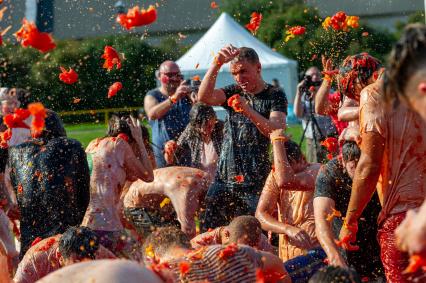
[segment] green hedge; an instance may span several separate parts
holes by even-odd
[[[155,71],[163,60],[169,59],[161,49],[152,47],[144,43],[138,35],[121,35],[87,39],[79,41],[75,40],[58,41],[55,49],[47,54],[43,54],[31,48],[25,48],[9,43],[0,48],[0,58],[1,86],[27,88],[32,94],[32,100],[42,101],[45,106],[56,111],[70,111],[86,109],[112,108],[142,105],[144,96],[148,89],[155,88]],[[113,46],[119,53],[123,53],[125,58],[122,62],[122,67],[119,71],[115,69],[110,72],[102,68],[104,61],[101,57],[106,45]],[[60,66],[73,69],[79,74],[79,81],[72,85],[66,85],[59,80]],[[123,84],[123,89],[112,99],[107,98],[108,87],[117,80]],[[74,98],[81,98],[80,103],[74,103]]]

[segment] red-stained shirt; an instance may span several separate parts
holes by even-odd
[[[53,236],[45,239],[36,244],[29,249],[20,263],[14,278],[14,283],[30,283],[35,282],[48,274],[61,268],[62,267],[59,260],[59,254],[58,250],[59,244],[60,234]],[[96,259],[112,259],[117,258],[110,251],[102,246],[101,245],[96,253]]]
[[[382,97],[380,81],[368,86],[361,91],[360,112],[360,131],[361,135],[365,133],[373,132],[380,135],[385,141],[380,177],[377,186],[378,193],[382,206],[382,210],[379,216],[379,224],[390,216],[420,207],[424,200],[426,195],[426,124],[417,113],[413,111],[403,103],[386,105],[383,101]]]

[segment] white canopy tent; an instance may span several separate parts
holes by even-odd
[[[177,61],[183,75],[188,78],[198,74],[202,78],[213,61],[216,53],[224,46],[230,44],[237,47],[250,47],[256,50],[259,56],[262,67],[262,75],[265,81],[270,83],[274,77],[278,79],[285,92],[290,103],[292,103],[296,89],[297,81],[297,62],[289,59],[274,51],[250,34],[246,29],[241,26],[231,17],[227,13],[223,13],[203,36],[192,48]],[[217,79],[216,87],[220,87],[234,83],[234,82],[229,70],[229,63],[222,67]]]

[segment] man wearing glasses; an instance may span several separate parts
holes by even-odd
[[[144,108],[149,119],[149,122],[152,129],[152,137],[153,147],[157,168],[165,167],[166,163],[163,156],[164,144],[170,140],[176,140],[188,124],[189,120],[189,112],[192,106],[190,98],[191,88],[185,84],[178,65],[172,61],[165,61],[160,66],[157,77],[161,85],[160,87],[149,91],[144,98]]]

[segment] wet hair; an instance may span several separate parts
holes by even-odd
[[[361,153],[361,151],[356,142],[352,141],[345,141],[342,148],[342,156],[344,161],[346,162],[348,161],[359,160]]]
[[[384,97],[385,101],[389,102],[395,99],[397,103],[400,98],[405,99],[406,97],[404,90],[408,81],[418,70],[426,69],[426,25],[418,23],[416,24],[411,24],[406,27],[401,37],[392,50],[388,59],[388,67],[386,71],[384,87]]]
[[[245,244],[253,247],[258,245],[260,239],[262,230],[261,225],[258,219],[253,216],[246,215],[244,216],[239,216],[233,219],[227,227],[230,235],[230,243],[236,243],[240,240]]]
[[[59,251],[62,257],[66,259],[74,255],[80,260],[88,258],[95,259],[95,255],[99,247],[99,239],[94,231],[87,227],[82,226],[80,227],[71,227],[66,230],[62,235],[59,241]]]
[[[295,163],[301,161],[303,158],[303,154],[302,154],[300,146],[298,144],[291,140],[287,141],[284,145],[285,146],[287,157],[290,163]]]
[[[189,123],[190,131],[194,134],[195,134],[199,135],[201,128],[203,128],[204,127],[206,122],[213,118],[217,118],[214,110],[213,107],[203,103],[198,102],[193,105],[193,106],[190,111],[189,116]]]
[[[310,278],[309,283],[361,283],[360,275],[353,269],[347,269],[339,267],[332,266],[328,266],[321,269],[317,272]]]
[[[368,80],[381,68],[381,64],[379,60],[372,56],[367,53],[362,53],[350,56],[349,56],[344,60],[340,67],[337,81],[339,90],[341,94],[353,99],[360,95],[355,93],[355,81],[357,78],[360,84],[364,87],[368,85]]]
[[[169,226],[165,227],[160,227],[154,230],[146,239],[143,245],[143,251],[152,250],[156,258],[160,257],[160,258],[166,254],[170,248],[175,247],[187,248],[188,249],[191,247],[190,240],[186,234],[178,228],[174,226]],[[146,256],[144,256],[144,261],[147,262]]]
[[[118,115],[114,114],[113,114],[109,120],[108,123],[107,136],[110,137],[115,137],[121,133],[126,134],[129,138],[130,142],[131,140],[132,142],[133,138],[130,127],[126,120],[122,119],[126,117],[123,116],[121,119]]]
[[[241,61],[246,61],[250,63],[255,64],[260,62],[259,57],[257,53],[253,48],[246,47],[242,47],[240,48],[239,49],[239,53],[232,61],[232,63],[235,63]]]
[[[66,137],[66,132],[61,119],[57,113],[49,109],[46,111],[45,126],[42,133],[41,138],[45,138],[49,139],[61,137]]]

